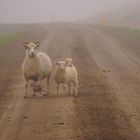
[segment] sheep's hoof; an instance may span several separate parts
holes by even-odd
[[[44,97],[48,95],[46,94],[41,95],[44,96]]]
[[[48,92],[43,94],[41,95],[43,96],[48,96],[49,95]]]
[[[79,96],[77,95],[79,94],[74,94],[75,97]]]
[[[25,95],[24,98],[25,99],[29,98]]]
[[[35,94],[33,94],[33,97],[35,97]]]
[[[49,95],[51,94],[51,91],[47,91],[46,94]]]

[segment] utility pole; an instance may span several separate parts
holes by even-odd
[[[51,24],[55,23],[54,22],[54,12],[52,12],[51,17]]]
[[[106,15],[102,15],[100,21],[102,25],[108,25],[108,19]]]

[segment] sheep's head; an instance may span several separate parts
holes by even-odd
[[[66,66],[66,64],[64,60],[61,60],[56,63],[57,69],[61,70],[65,70]]]
[[[39,45],[40,45],[39,41],[35,42],[24,42],[24,46],[26,50],[26,55],[27,55],[32,58],[35,57],[38,51]]]

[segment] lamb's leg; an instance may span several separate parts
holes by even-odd
[[[59,94],[59,88],[60,84],[58,82],[57,84],[57,94]]]
[[[67,91],[66,90],[66,85],[64,83],[63,88],[63,92]]]
[[[72,87],[70,82],[68,85],[68,92],[70,96],[72,92]]]
[[[41,77],[39,81],[40,91],[41,96],[42,94],[42,82]]]
[[[24,98],[27,98],[27,93],[29,82],[29,80],[26,80],[25,87],[25,93]]]

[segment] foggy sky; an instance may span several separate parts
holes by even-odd
[[[14,23],[43,22],[50,22],[52,18],[55,21],[73,21],[82,19],[87,18],[96,14],[99,13],[110,11],[114,9],[118,8],[131,2],[138,1],[140,0],[0,0],[0,23]]]

